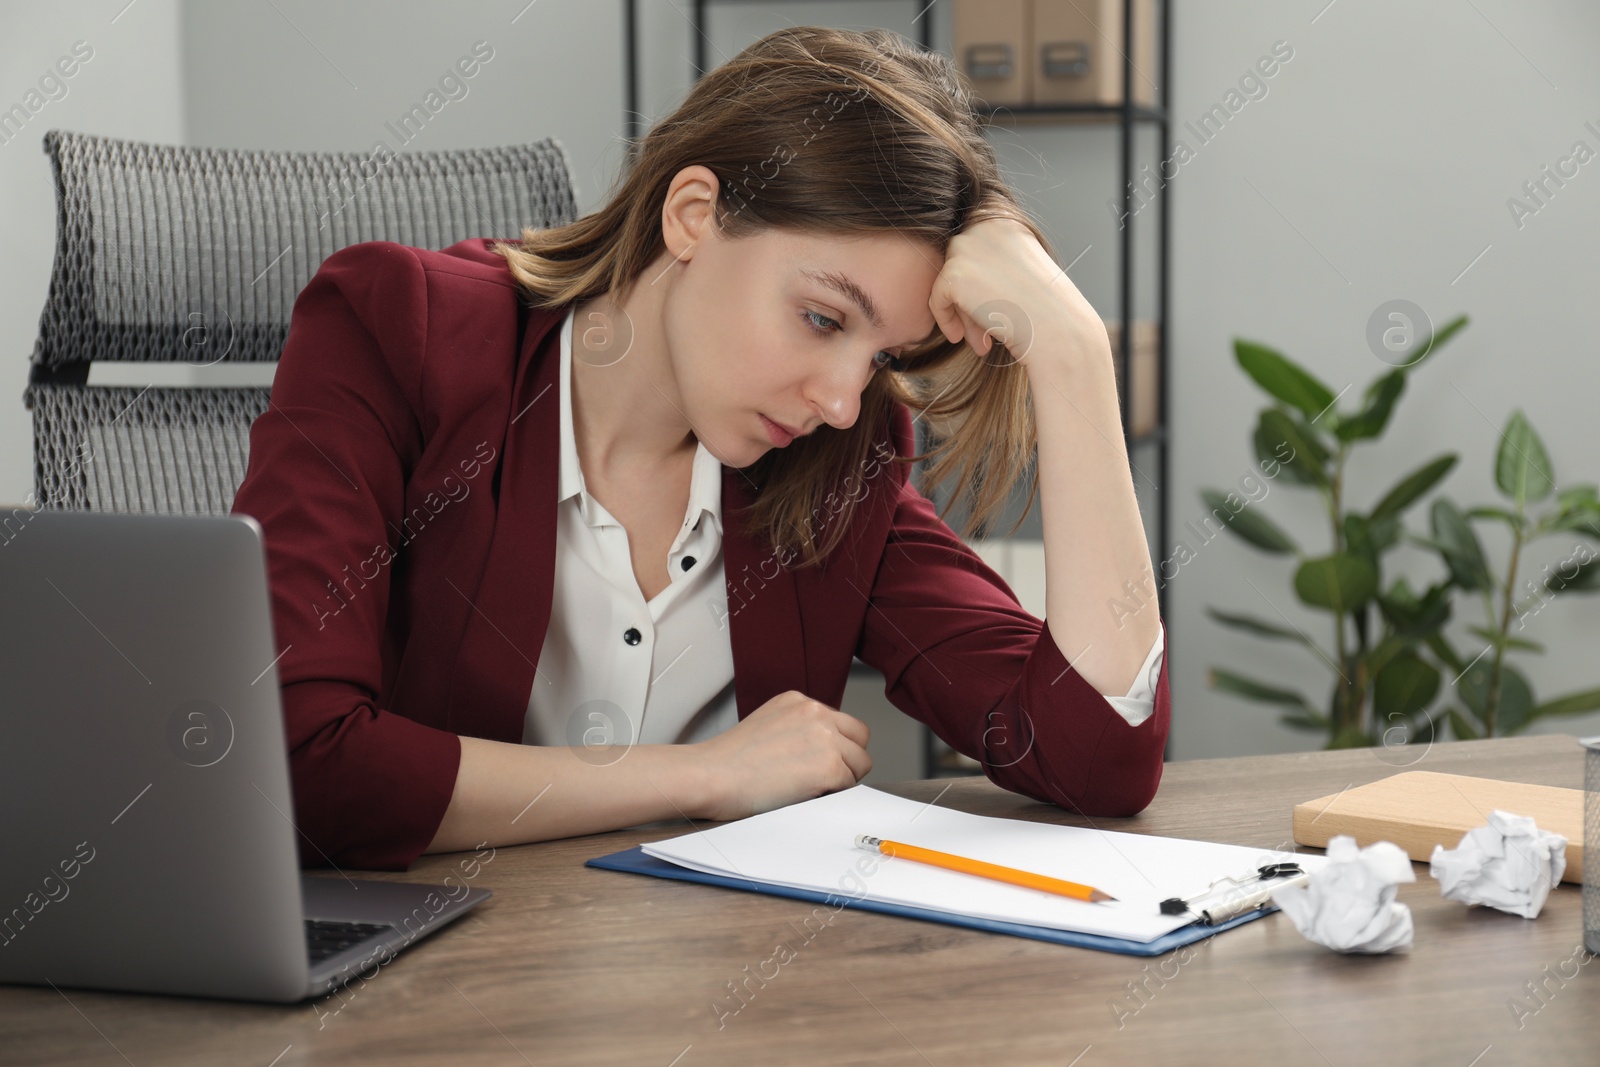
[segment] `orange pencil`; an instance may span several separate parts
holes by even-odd
[[[1096,888],[1078,883],[921,847],[862,834],[854,839],[858,847],[888,856],[908,859],[956,871],[1091,902],[1110,901],[1118,899]]]

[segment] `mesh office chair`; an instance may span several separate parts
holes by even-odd
[[[54,171],[58,210],[57,241],[50,284],[23,401],[34,414],[35,507],[225,515],[246,470],[249,426],[268,404],[269,387],[89,386],[91,362],[165,362],[204,366],[227,362],[276,362],[287,338],[294,299],[326,257],[348,245],[377,239],[437,250],[469,237],[517,238],[524,226],[551,227],[577,218],[569,163],[560,143],[550,138],[518,146],[370,156],[360,153],[267,152],[157,145],[51,130],[42,139]]]

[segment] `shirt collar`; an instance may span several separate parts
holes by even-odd
[[[576,307],[575,302],[564,317],[559,339],[559,392],[560,446],[558,504],[578,495],[586,521],[594,519],[576,450],[571,403],[571,384],[572,336]],[[703,513],[709,513],[716,526],[718,534],[722,534],[721,501],[722,474],[720,461],[698,441],[692,469],[688,514],[695,522],[686,522],[686,526],[694,527]]]

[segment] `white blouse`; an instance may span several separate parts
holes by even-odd
[[[633,571],[626,529],[586,490],[575,446],[570,391],[574,309],[569,311],[562,325],[559,343],[560,454],[555,581],[551,614],[525,716],[523,744],[547,745],[691,743],[714,736],[738,723],[722,551],[721,463],[700,443],[694,456],[687,515],[668,552],[669,585],[646,603]],[[1154,692],[1164,651],[1164,635],[1160,633],[1126,696],[1106,699],[1133,726],[1153,714]]]

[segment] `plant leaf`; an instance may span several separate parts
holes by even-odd
[[[1503,508],[1487,506],[1473,508],[1463,514],[1468,519],[1493,518],[1505,522],[1511,529],[1518,529],[1522,523],[1513,512]]]
[[[1354,726],[1349,726],[1333,736],[1326,747],[1330,749],[1338,749],[1364,747],[1372,747],[1373,740],[1358,727]]]
[[[1507,648],[1520,649],[1542,653],[1546,650],[1542,644],[1528,640],[1514,637],[1508,634],[1502,635],[1495,631],[1479,626],[1469,626],[1468,631],[1495,646],[1502,645]]]
[[[1557,495],[1557,503],[1564,510],[1578,507],[1587,506],[1594,508],[1600,508],[1600,493],[1595,485],[1583,484],[1560,491]]]
[[[1367,519],[1356,512],[1346,512],[1343,522],[1343,534],[1345,550],[1352,555],[1362,558],[1375,568],[1378,564],[1378,553],[1372,539]]]
[[[1292,629],[1263,621],[1250,616],[1225,613],[1209,607],[1205,610],[1212,618],[1223,624],[1264,638],[1292,640],[1308,646],[1312,646],[1310,639],[1304,634]]]
[[[1279,718],[1281,723],[1294,728],[1321,732],[1328,728],[1330,721],[1326,716],[1319,713],[1286,713]]]
[[[1600,512],[1593,512],[1583,506],[1562,511],[1540,523],[1539,533],[1571,530],[1585,533],[1591,536],[1596,536],[1596,530],[1600,528]]]
[[[1440,660],[1453,672],[1458,675],[1464,669],[1465,665],[1459,655],[1450,644],[1441,631],[1435,631],[1424,636],[1424,641]]]
[[[1502,435],[1496,461],[1496,481],[1501,491],[1514,500],[1520,509],[1523,503],[1541,500],[1551,492],[1555,483],[1548,455],[1541,440],[1519,408],[1512,414]]]
[[[1409,638],[1398,634],[1389,636],[1380,642],[1368,655],[1368,665],[1369,673],[1374,676],[1383,670],[1386,664],[1402,652],[1408,650],[1414,642]]]
[[[1531,719],[1531,713],[1535,705],[1535,699],[1532,687],[1524,675],[1513,667],[1503,664],[1499,707],[1497,715],[1497,728],[1503,737],[1522,731]]]
[[[1369,520],[1374,521],[1397,515],[1431,489],[1450,472],[1458,458],[1456,454],[1448,453],[1433,460],[1407,475],[1392,487],[1374,507]]]
[[[1461,315],[1432,333],[1425,343],[1426,347],[1422,347],[1422,354],[1404,368],[1409,371],[1414,369],[1433,354],[1436,350],[1444,344],[1457,332],[1468,324],[1468,316]]]
[[[1579,714],[1600,709],[1600,688],[1575,693],[1543,703],[1533,708],[1528,715],[1529,720],[1547,716],[1561,716]]]
[[[1453,735],[1459,740],[1475,740],[1481,737],[1481,731],[1456,709],[1452,708],[1447,712]]]
[[[1376,520],[1368,518],[1368,532],[1376,552],[1380,554],[1394,547],[1399,543],[1403,530],[1400,515],[1390,515]]]
[[[1491,585],[1492,581],[1484,553],[1475,533],[1453,503],[1447,498],[1435,499],[1430,511],[1434,539],[1433,544],[1443,557],[1457,586],[1468,591],[1483,589]]]
[[[1234,344],[1236,359],[1243,370],[1268,394],[1302,411],[1309,417],[1316,418],[1335,400],[1335,394],[1327,386],[1276,350],[1261,344],[1236,338]]]
[[[1415,639],[1435,634],[1449,620],[1452,610],[1448,582],[1434,584],[1420,599],[1411,591],[1403,577],[1395,581],[1388,592],[1380,595],[1378,601],[1385,618],[1397,634]]]
[[[1366,391],[1364,407],[1356,414],[1340,419],[1334,431],[1341,441],[1350,441],[1366,438],[1376,438],[1384,431],[1395,404],[1404,391],[1406,380],[1405,369],[1396,369],[1374,380]]]
[[[1385,605],[1394,604],[1404,608],[1414,608],[1418,603],[1418,597],[1405,576],[1401,575],[1394,580],[1388,590],[1380,594],[1380,599]]]
[[[1297,569],[1294,579],[1295,590],[1304,603],[1338,613],[1351,612],[1373,597],[1377,587],[1377,574],[1372,565],[1360,557],[1346,552],[1307,560]]]
[[[1252,680],[1225,669],[1213,667],[1207,672],[1208,687],[1250,700],[1286,706],[1308,715],[1318,714],[1301,694]]]
[[[1398,543],[1401,531],[1399,516],[1389,516],[1375,523],[1356,512],[1347,512],[1344,517],[1343,528],[1345,550],[1366,560],[1375,568],[1379,567],[1380,555]]]
[[[1390,715],[1408,716],[1428,706],[1438,693],[1441,677],[1439,671],[1408,649],[1397,653],[1377,674],[1374,681],[1374,716],[1385,722]]]
[[[1249,501],[1231,492],[1226,496],[1214,490],[1206,489],[1201,491],[1201,496],[1216,518],[1228,529],[1247,542],[1267,552],[1277,554],[1299,554],[1298,546],[1278,525],[1250,506]],[[1227,496],[1243,500],[1237,512],[1227,504]]]
[[[1496,717],[1496,731],[1499,736],[1509,736],[1525,726],[1534,704],[1532,689],[1524,676],[1512,666],[1502,664],[1501,687],[1499,706]],[[1489,656],[1481,656],[1465,670],[1456,683],[1463,700],[1482,723],[1485,715],[1492,664]]]
[[[1565,575],[1559,570],[1546,580],[1545,587],[1549,592],[1593,592],[1600,591],[1600,557],[1594,557],[1573,567],[1571,576]]]
[[[1329,478],[1326,468],[1328,453],[1309,426],[1300,423],[1280,408],[1270,407],[1262,410],[1254,435],[1254,443],[1258,460],[1262,464],[1277,463],[1290,479],[1301,484],[1328,485]]]

